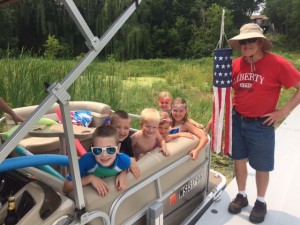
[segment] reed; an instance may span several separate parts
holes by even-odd
[[[161,90],[169,91],[173,97],[182,97],[187,100],[189,116],[200,123],[205,125],[209,120],[212,114],[212,78],[213,60],[211,57],[194,60],[160,59],[142,60],[137,60],[118,62],[112,56],[106,61],[94,61],[87,69],[71,86],[68,91],[71,96],[71,100],[77,100],[96,101],[105,103],[111,106],[113,110],[122,109],[131,113],[138,114],[146,107],[157,107],[156,100],[157,95]],[[52,60],[40,58],[22,57],[15,59],[7,57],[0,60],[0,81],[2,84],[0,91],[0,96],[4,98],[12,107],[18,107],[39,104],[44,99],[47,94],[45,91],[45,82],[51,84],[55,82],[60,82],[72,69],[77,64],[77,60]],[[232,177],[232,161],[227,157],[213,154],[212,167],[224,174],[229,181]],[[293,90],[284,91],[280,99],[279,106],[285,103],[295,91]],[[300,64],[298,58],[289,53],[284,55],[291,60],[299,70]],[[139,121],[133,121],[133,127],[139,128]]]

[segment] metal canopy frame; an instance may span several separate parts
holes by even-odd
[[[0,163],[12,152],[17,145],[28,133],[46,113],[55,102],[58,102],[62,113],[63,121],[63,126],[65,133],[65,137],[68,157],[69,159],[70,170],[74,183],[74,192],[76,208],[76,220],[79,220],[79,223],[86,223],[92,218],[101,217],[105,220],[106,224],[109,224],[109,218],[101,212],[85,212],[85,205],[81,180],[80,176],[74,137],[74,133],[72,127],[72,122],[70,116],[70,107],[69,102],[71,98],[67,91],[68,89],[84,71],[88,66],[96,57],[137,8],[142,0],[134,0],[115,21],[102,36],[100,39],[93,34],[77,7],[72,0],[62,0],[63,5],[84,37],[89,50],[81,60],[66,76],[61,82],[52,84],[47,90],[49,94],[42,102],[32,113],[19,127],[16,131],[0,148]],[[16,1],[14,0],[0,0],[0,8]]]

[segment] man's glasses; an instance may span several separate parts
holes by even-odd
[[[107,154],[112,155],[116,153],[118,146],[112,146],[108,147],[91,147],[91,151],[93,154],[93,155],[97,156],[102,154],[105,151]]]
[[[248,43],[251,44],[251,43],[255,43],[257,40],[257,38],[249,38],[251,39],[246,39],[240,40],[238,41],[240,45],[244,45]]]

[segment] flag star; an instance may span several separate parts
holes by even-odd
[[[217,60],[217,56],[215,56],[215,60]]]
[[[214,75],[217,76],[217,73],[215,71]]]
[[[226,55],[225,60],[228,60],[228,56],[227,57]]]
[[[230,84],[231,82],[231,80],[227,80],[227,84]]]
[[[216,68],[219,68],[221,66],[217,64],[216,63]]]
[[[230,64],[227,64],[227,68],[230,68]]]
[[[216,80],[217,85],[219,82],[219,80]]]
[[[220,71],[219,76],[222,76],[222,73]]]
[[[225,78],[228,74],[229,73],[224,73]]]
[[[226,82],[222,80],[221,83],[222,84],[224,84]]]
[[[219,60],[222,61],[223,59],[222,55],[221,57],[220,55]]]
[[[222,65],[222,69],[225,69],[225,65],[223,63]]]

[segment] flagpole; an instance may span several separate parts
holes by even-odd
[[[219,49],[223,47],[223,37],[225,36],[224,27],[225,10],[226,9],[223,9],[222,14],[221,24],[220,33],[220,38],[218,43],[217,48],[219,48]]]

